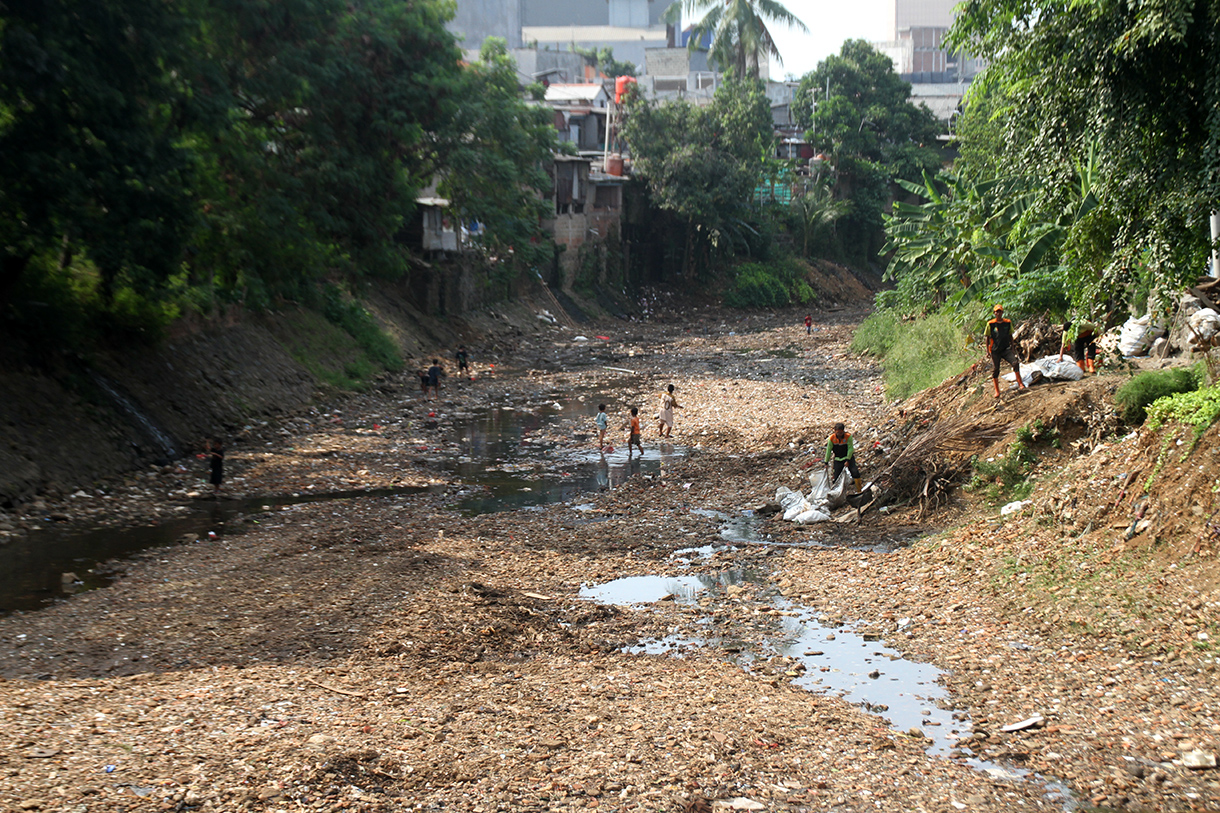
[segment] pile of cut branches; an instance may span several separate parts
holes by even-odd
[[[939,420],[937,415],[917,417],[908,422],[891,441],[899,451],[891,457],[887,466],[877,478],[887,504],[919,502],[922,514],[940,505],[969,468],[972,457],[1005,436],[1011,424],[992,415],[964,420]]]

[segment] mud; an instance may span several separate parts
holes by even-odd
[[[1205,586],[1207,559],[1113,551],[1104,584],[1127,587],[1126,574],[1145,579],[1129,630],[1098,625],[1080,581],[1049,582],[1035,558],[1062,544],[1066,565],[1100,564],[1066,543],[1078,518],[1064,518],[1056,472],[1078,478],[1104,454],[1114,465],[1134,442],[1098,436],[1086,450],[1054,450],[1029,513],[1004,517],[978,493],[966,493],[931,518],[903,504],[850,522],[801,527],[759,516],[778,485],[801,486],[838,419],[856,433],[866,476],[885,462],[872,448],[900,406],[883,403],[876,369],[847,351],[855,314],[817,314],[818,331],[807,337],[796,313],[747,316],[693,309],[643,322],[597,324],[583,341],[563,329],[520,340],[511,354],[475,359],[475,381],[448,379],[439,401],[424,402],[408,379],[259,428],[231,451],[225,491],[233,498],[417,486],[423,491],[274,506],[247,515],[241,533],[146,550],[110,586],[0,619],[0,804],[12,810],[520,810],[1029,811],[1082,807],[1177,811],[1220,806],[1215,770],[1196,767],[1217,749],[1213,653],[1199,634],[1214,629],[1218,603]],[[677,386],[676,460],[560,502],[484,514],[462,511],[461,499],[482,487],[455,462],[470,452],[461,417],[495,408],[549,416],[515,443],[537,459],[517,489],[531,488],[594,451],[587,412],[561,407],[582,395],[609,403],[616,448],[628,406],[650,418],[665,384]],[[75,499],[99,521],[107,503],[150,508],[204,498],[204,461],[187,460],[180,471],[156,471]],[[586,596],[600,584],[659,575],[707,586],[670,600],[601,604]],[[829,679],[868,668],[860,680],[924,695],[934,706],[918,726],[890,720],[878,699]],[[862,667],[818,642],[841,630],[869,643]],[[926,671],[894,681],[898,663],[923,664]],[[655,425],[645,419],[644,448],[659,451]],[[1009,732],[1004,726],[1038,715],[1042,724]]]

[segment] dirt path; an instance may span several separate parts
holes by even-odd
[[[1209,671],[1130,657],[1101,638],[1073,640],[974,581],[991,577],[975,560],[988,554],[963,532],[946,544],[877,549],[875,542],[908,540],[928,531],[904,513],[867,517],[860,526],[764,524],[765,544],[723,545],[724,519],[768,500],[779,485],[800,486],[833,421],[845,420],[865,450],[890,419],[874,368],[847,353],[854,315],[823,315],[808,337],[796,317],[739,319],[708,310],[663,323],[605,325],[520,345],[511,357],[475,356],[476,381],[449,380],[438,403],[422,402],[411,380],[251,433],[229,452],[230,492],[254,495],[434,484],[434,492],[302,504],[252,514],[214,540],[147,551],[117,583],[42,610],[0,618],[0,811],[245,810],[679,811],[1060,810],[1065,800],[1054,788],[1010,770],[1025,768],[1063,779],[1080,804],[1172,810],[1216,808],[1220,798],[1213,776],[1180,765],[1183,753],[1215,747]],[[470,485],[456,482],[444,462],[464,452],[453,430],[461,415],[493,405],[539,415],[574,394],[611,403],[616,446],[623,410],[634,403],[650,418],[663,385],[673,382],[681,404],[673,440],[685,453],[575,502],[471,517],[451,509]],[[877,712],[802,687],[848,669],[777,645],[810,613],[823,642],[857,634],[948,670],[949,696],[926,708],[927,725],[895,729]],[[582,588],[634,575],[703,580],[690,597],[621,606],[582,599]],[[521,441],[571,450],[590,446],[591,420],[566,418],[543,423]],[[184,497],[198,486],[200,472],[171,472],[161,503]],[[113,498],[127,506],[157,501],[146,477]],[[1047,724],[1007,735],[1001,726],[1036,714]],[[965,742],[927,752],[955,723]],[[891,667],[878,655],[871,680],[882,686]],[[934,693],[931,687],[890,686],[888,695]],[[633,650],[658,641],[675,647],[665,655]],[[654,425],[645,419],[645,446],[658,446]]]

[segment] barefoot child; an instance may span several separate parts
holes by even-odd
[[[219,496],[223,480],[223,473],[224,451],[223,445],[218,438],[209,438],[206,444],[206,452],[209,460],[210,474],[209,481],[213,487],[214,496]]]
[[[630,411],[629,429],[628,452],[630,458],[632,444],[636,445],[642,456],[643,450],[642,448],[640,423],[638,415],[638,408],[632,407]]]
[[[680,409],[681,405],[677,403],[674,384],[669,384],[666,392],[662,394],[661,408],[657,416],[658,422],[658,433],[660,437],[667,438],[671,436],[674,423],[674,409]]]
[[[602,403],[598,405],[598,413],[595,418],[595,422],[598,432],[598,441],[599,449],[605,449],[605,435],[608,430],[609,422],[606,412],[606,404]]]

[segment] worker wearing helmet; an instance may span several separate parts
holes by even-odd
[[[993,309],[994,318],[987,323],[986,334],[987,348],[993,364],[992,374],[995,397],[1000,398],[1000,390],[998,382],[999,373],[1002,361],[1007,361],[1012,365],[1019,389],[1026,389],[1020,371],[1019,363],[1012,342],[1012,322],[1004,317],[1002,304],[996,304]]]

